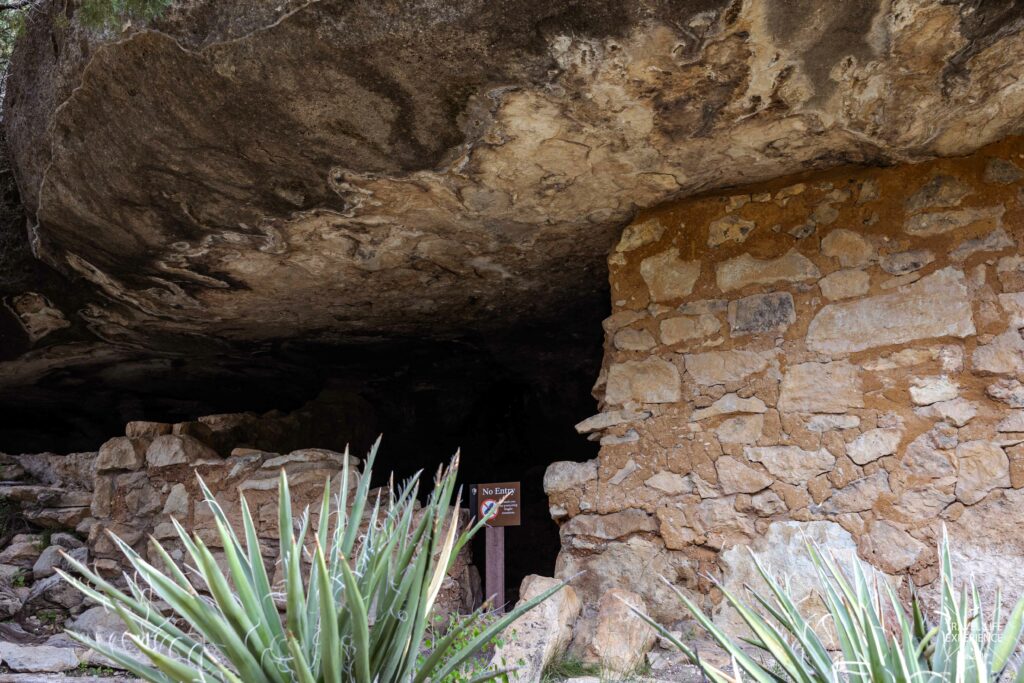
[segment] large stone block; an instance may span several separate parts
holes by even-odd
[[[923,213],[910,216],[904,224],[904,231],[914,236],[932,236],[966,228],[976,223],[983,222],[994,228],[999,226],[1005,209],[1001,206],[971,208]]]
[[[609,370],[605,394],[606,402],[613,405],[619,405],[631,402],[646,403],[672,403],[680,400],[680,379],[678,370],[675,365],[658,357],[652,357],[642,360],[625,362],[612,365]]]
[[[919,270],[935,260],[935,255],[931,250],[919,249],[894,253],[884,256],[881,260],[880,265],[883,270],[891,275],[900,276]]]
[[[863,270],[838,270],[824,278],[818,283],[823,295],[830,300],[839,300],[865,295],[870,289],[870,276]]]
[[[150,442],[150,438],[138,437],[117,437],[106,442],[101,446],[97,457],[96,468],[97,472],[104,472],[114,470],[138,470],[146,463],[146,452]]]
[[[715,435],[721,443],[731,443],[752,444],[761,436],[764,426],[764,414],[751,414],[749,415],[742,415],[726,419],[715,429]]]
[[[706,408],[695,410],[691,416],[691,420],[695,422],[723,415],[735,413],[746,413],[759,414],[767,412],[767,406],[762,400],[756,397],[743,398],[734,393],[730,393],[723,396]]]
[[[956,450],[958,465],[957,482],[955,492],[958,499],[969,506],[983,499],[994,488],[1006,488],[1010,487],[1009,460],[1005,452],[999,445],[986,441],[976,440],[960,444]]]
[[[545,472],[543,480],[543,487],[546,494],[551,494],[581,488],[589,482],[597,481],[598,475],[598,467],[596,459],[584,462],[560,461],[552,463]]]
[[[719,331],[721,327],[721,323],[715,315],[708,313],[704,313],[697,315],[686,315],[669,318],[662,320],[659,325],[661,342],[666,345],[673,345],[685,341],[699,339],[712,335]]]
[[[657,525],[652,516],[642,510],[636,509],[627,509],[617,512],[603,515],[589,514],[582,514],[574,517],[561,527],[561,533],[565,536],[582,536],[604,540],[613,540],[623,538],[636,533],[657,531]]]
[[[821,242],[821,252],[826,256],[838,259],[841,265],[845,268],[864,266],[871,262],[875,257],[875,248],[869,239],[858,233],[844,229],[838,229],[830,232]]]
[[[943,174],[935,176],[907,198],[903,204],[908,213],[917,213],[927,209],[946,208],[959,206],[961,200],[971,193],[971,187],[961,179],[950,175]]]
[[[48,645],[21,644],[13,642],[0,642],[0,658],[9,669],[16,672],[35,673],[56,673],[73,670],[79,667],[79,658],[75,649]]]
[[[888,474],[885,470],[879,470],[873,474],[854,481],[831,495],[818,509],[826,514],[833,515],[870,511],[881,497],[891,493]]]
[[[189,464],[207,460],[220,460],[219,455],[211,448],[194,438],[186,435],[172,435],[157,436],[146,450],[146,458],[149,466],[158,468],[182,464]]]
[[[742,493],[752,494],[760,491],[773,484],[773,479],[763,472],[736,458],[728,456],[722,456],[715,462],[721,489],[727,495]]]
[[[864,465],[881,457],[895,453],[902,437],[902,432],[897,429],[876,428],[866,431],[858,436],[851,442],[847,444],[846,455],[858,465]]]
[[[1012,328],[999,335],[988,344],[979,345],[972,354],[972,364],[975,371],[985,374],[1008,374],[1013,375],[1024,373],[1024,339],[1018,329]]]
[[[613,588],[622,588],[644,595],[654,618],[664,622],[672,621],[678,618],[678,601],[672,590],[660,578],[665,577],[685,591],[681,578],[697,576],[697,561],[683,553],[668,549],[662,540],[634,534],[623,541],[610,541],[596,548],[588,548],[580,551],[564,547],[559,555],[556,567],[556,577],[561,579],[572,578],[572,585],[585,605],[596,605],[601,596]]]
[[[953,490],[957,480],[957,470],[949,451],[936,447],[936,433],[932,431],[918,436],[907,445],[897,467],[892,473],[890,480],[896,499],[894,506],[903,515],[912,520],[929,520],[937,518],[946,507],[956,499]]]
[[[773,476],[787,483],[795,485],[803,485],[813,478],[831,470],[835,464],[835,457],[826,449],[810,451],[794,446],[772,446],[768,447],[745,447],[744,452],[749,461],[762,463]]]
[[[950,551],[959,578],[973,580],[986,604],[990,607],[997,593],[1001,593],[1005,598],[1024,595],[1024,538],[1020,531],[1024,526],[1024,490],[1009,489],[995,492],[973,506],[968,506],[960,517],[949,525]]]
[[[647,258],[642,261],[640,267],[640,273],[649,290],[651,299],[656,302],[662,302],[680,299],[690,294],[700,274],[701,266],[700,261],[685,261],[679,258],[678,249],[673,248],[664,252]]]
[[[928,554],[929,547],[893,524],[884,520],[876,520],[870,526],[869,532],[861,541],[864,558],[873,565],[888,573],[898,573],[911,567]]]
[[[971,301],[963,272],[950,266],[892,292],[852,302],[830,304],[821,309],[809,325],[806,342],[810,350],[831,354],[845,354],[876,347],[907,343],[915,340],[949,336],[962,338],[975,334]]]
[[[764,294],[755,294],[729,303],[728,316],[731,337],[755,334],[778,333],[783,331],[796,321],[796,317],[792,295],[788,292],[773,292]]]
[[[653,646],[657,632],[633,611],[637,610],[647,614],[647,605],[642,596],[629,590],[613,589],[602,596],[598,604],[598,612],[595,633],[586,650],[587,659],[599,663],[604,671],[626,674],[634,673],[645,661],[644,655]]]
[[[864,405],[859,369],[846,361],[836,361],[828,363],[819,363],[811,362],[794,365],[787,369],[782,381],[778,406],[780,411],[789,412],[830,413],[845,413],[851,408],[858,408]]]
[[[716,279],[719,289],[724,292],[734,291],[750,285],[762,285],[780,282],[798,282],[817,279],[821,276],[819,269],[807,258],[794,249],[775,259],[757,259],[747,253],[720,263],[716,267]]]
[[[763,352],[744,350],[730,350],[726,351],[714,351],[684,355],[684,364],[687,372],[696,383],[702,385],[713,385],[742,381],[751,375],[765,370],[773,354]]]

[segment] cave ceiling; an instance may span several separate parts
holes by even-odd
[[[103,32],[80,26],[70,1],[44,0],[17,45],[6,89],[4,127],[21,206],[9,209],[0,246],[5,274],[0,283],[0,391],[19,391],[74,368],[90,368],[129,383],[150,368],[210,356],[226,367],[266,348],[341,348],[406,340],[503,339],[511,328],[536,326],[535,340],[571,333],[583,307],[607,305],[606,253],[637,208],[711,190],[841,164],[892,164],[962,154],[1021,130],[1024,119],[1024,3],[1007,1],[847,0],[405,0],[187,0],[148,25]]]

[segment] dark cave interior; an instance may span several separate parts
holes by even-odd
[[[182,422],[208,414],[243,412],[280,415],[300,410],[305,416],[301,432],[258,447],[281,452],[310,446],[341,450],[347,445],[361,458],[380,433],[383,437],[375,471],[375,484],[383,484],[390,472],[403,479],[423,470],[425,488],[437,467],[461,448],[461,484],[521,480],[523,522],[506,530],[506,601],[515,602],[522,577],[534,573],[552,576],[559,546],[558,527],[549,515],[542,480],[547,465],[558,460],[586,460],[597,456],[597,445],[574,432],[574,424],[596,412],[591,388],[601,366],[602,326],[607,299],[593,299],[554,319],[456,341],[403,340],[344,346],[290,342],[227,357],[140,358],[100,367],[77,368],[54,373],[31,385],[0,396],[0,453],[95,451],[108,438],[122,434],[127,421]],[[474,563],[483,571],[483,537],[481,533],[474,544]]]

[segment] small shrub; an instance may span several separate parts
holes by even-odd
[[[482,634],[489,624],[501,617],[494,613],[485,613],[467,628],[463,627],[467,617],[457,614],[452,614],[447,617],[439,616],[433,619],[433,623],[424,641],[424,645],[420,655],[420,661],[424,662],[434,651],[437,644],[443,643],[447,636],[454,633],[455,637],[452,643],[452,652],[459,652],[466,648],[474,639]],[[499,667],[490,663],[490,653],[505,643],[503,634],[497,634],[473,657],[446,677],[442,683],[469,683],[478,679],[480,675],[494,673],[499,675],[494,679],[502,683],[508,683],[508,678],[505,672],[511,663],[505,662]]]
[[[319,527],[313,531],[309,511],[293,521],[287,476],[282,472],[279,484],[279,545],[284,576],[285,615],[282,619],[275,604],[255,525],[243,496],[241,506],[244,543],[200,478],[200,484],[213,513],[228,568],[224,573],[202,540],[174,523],[206,596],[199,593],[162,545],[152,543],[163,569],[152,565],[116,536],[110,535],[136,571],[136,577],[128,577],[128,592],[122,591],[69,556],[63,557],[84,579],[59,573],[88,597],[116,612],[128,626],[128,637],[148,662],[81,635],[68,634],[141,678],[152,683],[189,683],[198,680],[232,683],[420,683],[449,681],[509,624],[562,586],[556,587],[495,620],[484,623],[482,609],[453,623],[423,658],[434,602],[457,553],[484,524],[482,519],[461,535],[457,533],[459,515],[452,509],[458,455],[447,469],[439,470],[433,491],[424,507],[417,509],[418,477],[371,502],[369,485],[377,444],[368,457],[365,471],[353,495],[344,484],[332,503],[328,483],[320,506]],[[503,672],[489,671],[476,676],[475,681],[494,680]],[[370,511],[369,527],[361,528],[364,511]],[[347,456],[341,482],[350,479]],[[158,600],[171,606],[167,614],[158,607]]]
[[[733,675],[701,660],[695,651],[643,613],[633,610],[694,662],[712,683],[740,683],[744,676],[758,683],[990,683],[1011,677],[1011,658],[1019,646],[1024,628],[1024,598],[1020,599],[1003,622],[999,596],[992,614],[985,614],[976,588],[958,589],[955,583],[945,532],[940,549],[940,604],[937,624],[929,623],[916,593],[912,593],[909,614],[888,580],[857,559],[847,571],[815,547],[808,547],[817,575],[820,595],[824,602],[841,649],[841,658],[834,662],[821,633],[821,624],[811,624],[783,584],[753,556],[757,569],[768,586],[768,594],[751,591],[756,604],[751,606],[718,584],[728,604],[737,611],[753,634],[744,641],[765,655],[768,661],[762,664],[722,630],[691,600],[669,584],[700,626],[733,658]],[[1014,681],[1024,683],[1024,667],[1018,663]]]
[[[545,668],[542,677],[542,683],[554,683],[571,678],[587,676],[601,676],[601,667],[596,664],[588,664],[571,655],[565,655],[551,661]]]
[[[145,24],[162,16],[172,4],[174,0],[80,0],[76,15],[80,23],[85,27],[96,30],[117,30],[128,23],[138,23]],[[39,2],[29,2],[24,4],[12,3],[7,8],[0,8],[0,70],[6,71],[16,41],[23,31],[27,20],[37,20]],[[68,22],[65,14],[57,11],[51,19],[58,28],[66,27]]]

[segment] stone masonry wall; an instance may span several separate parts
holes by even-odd
[[[751,578],[749,559],[738,549],[749,544],[798,581],[808,568],[800,559],[805,538],[858,554],[886,573],[907,575],[918,587],[931,585],[938,573],[934,548],[945,524],[965,576],[972,573],[986,591],[1002,582],[1006,594],[1024,594],[1024,323],[1024,141],[1017,139],[985,149],[971,157],[886,169],[850,169],[789,179],[685,201],[641,214],[627,227],[609,259],[613,312],[605,322],[606,360],[595,390],[602,411],[577,427],[602,443],[599,458],[587,463],[554,463],[544,481],[564,542],[557,573],[571,577],[586,608],[576,630],[576,647],[586,646],[599,598],[613,586],[637,591],[657,618],[674,623],[684,615],[660,576],[714,608],[720,600],[706,573],[737,586]]]
[[[0,456],[0,630],[10,637],[37,638],[59,634],[62,626],[86,612],[91,604],[54,574],[65,549],[112,580],[119,581],[128,564],[107,533],[112,532],[149,560],[156,558],[150,539],[156,538],[177,561],[187,559],[171,519],[199,534],[220,562],[223,558],[222,542],[216,530],[212,510],[204,500],[196,475],[201,475],[238,533],[242,534],[240,496],[244,495],[252,512],[263,555],[276,583],[283,579],[278,561],[278,480],[280,471],[287,471],[295,516],[310,508],[314,530],[326,481],[330,478],[335,494],[344,483],[351,491],[360,480],[362,460],[349,456],[349,481],[341,481],[345,454],[322,448],[295,448],[293,444],[323,439],[317,434],[333,425],[359,424],[360,403],[337,396],[323,396],[289,415],[278,411],[212,415],[181,423],[129,422],[123,435],[108,440],[95,452],[60,455],[50,453]],[[482,601],[480,579],[468,547],[460,553],[442,585],[435,612],[437,617],[474,610]],[[365,510],[361,524],[369,525],[371,510]],[[468,511],[461,511],[460,523],[468,523]]]

